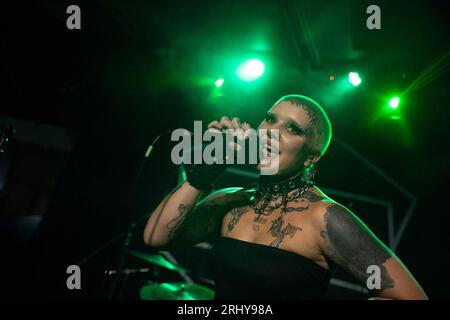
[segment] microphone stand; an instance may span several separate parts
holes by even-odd
[[[109,300],[113,299],[116,288],[118,284],[118,276],[122,273],[124,265],[125,259],[125,253],[127,250],[131,241],[136,225],[145,219],[148,219],[149,215],[147,214],[140,217],[130,224],[128,226],[125,230],[108,241],[96,249],[77,263],[78,266],[85,264],[85,263],[108,247],[115,243],[119,240],[121,241],[120,251],[120,255],[117,266],[116,271],[116,275],[108,291],[107,298]],[[132,184],[132,189],[137,189],[137,183],[141,175],[144,166],[146,161],[150,156],[153,150],[154,145],[158,141],[161,136],[170,131],[166,131],[158,135],[154,140],[149,146],[146,151],[144,158],[141,162],[137,173]],[[121,297],[122,289],[119,293],[119,298]]]
[[[122,240],[120,251],[121,249],[121,251],[117,268],[116,267],[117,273],[117,274],[114,278],[111,286],[108,292],[107,299],[109,300],[113,299],[114,294],[116,290],[116,288],[118,284],[118,280],[120,275],[123,270],[125,259],[125,253],[127,250],[129,246],[129,244],[132,238],[134,229],[135,229],[136,225],[137,224],[133,223],[128,226],[128,230],[124,233]],[[120,298],[123,290],[123,285],[121,290],[120,290],[118,298]]]

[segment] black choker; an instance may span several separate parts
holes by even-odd
[[[287,203],[299,197],[312,186],[315,184],[311,181],[307,181],[302,174],[300,174],[291,178],[279,181],[274,181],[268,182],[266,178],[261,177],[259,182],[256,187],[255,198],[254,196],[253,207],[259,218],[260,214],[266,215],[270,214],[274,210],[282,206],[283,206],[285,212]],[[275,201],[275,206],[269,206],[270,201]],[[293,194],[287,194],[294,190]],[[281,201],[276,201],[280,198],[281,196]]]

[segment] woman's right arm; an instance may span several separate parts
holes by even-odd
[[[147,245],[158,247],[163,246],[192,245],[204,241],[208,241],[210,237],[219,236],[222,223],[224,217],[232,208],[248,204],[250,198],[252,194],[251,190],[244,191],[243,188],[237,187],[224,188],[213,192],[209,194],[199,202],[202,192],[190,185],[187,180],[161,202],[152,214],[147,223],[144,233],[144,240]]]
[[[154,246],[164,246],[174,239],[177,231],[198,200],[203,192],[190,185],[188,181],[185,181],[177,188],[163,199],[154,211],[147,222],[144,232],[144,241],[147,245]]]
[[[200,190],[209,190],[216,177],[225,171],[226,165],[211,164],[211,165],[202,164],[197,166],[192,166],[186,171],[187,181],[184,182],[162,200],[150,217],[144,231],[144,240],[147,245],[154,246],[164,246],[176,240],[186,243],[195,243],[208,235],[220,230],[221,215],[227,212],[227,207],[223,201],[225,195],[235,192],[237,188],[230,188],[214,192],[198,203],[199,198],[206,192]],[[216,121],[211,122],[208,126],[209,129],[215,129],[219,131],[225,128],[232,129],[240,129],[244,131],[251,129],[247,123],[241,124],[239,118],[234,118],[231,120],[226,117],[222,117],[220,122]]]

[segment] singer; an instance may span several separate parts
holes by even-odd
[[[189,167],[187,171],[187,179],[162,200],[150,217],[144,231],[144,242],[150,246],[163,247],[192,244],[207,240],[214,243],[210,258],[214,273],[215,289],[215,299],[321,299],[328,288],[332,272],[338,266],[355,278],[376,299],[427,299],[425,292],[395,254],[384,245],[355,214],[323,193],[314,183],[315,165],[324,155],[331,141],[332,129],[328,117],[320,105],[312,99],[299,95],[289,95],[277,100],[257,129],[279,129],[278,156],[275,160],[279,169],[275,175],[261,175],[256,185],[240,188],[229,188],[211,192],[213,182],[226,169],[226,165],[212,164],[202,164]],[[236,118],[230,119],[224,117],[219,121],[212,121],[208,127],[220,130],[231,129],[250,129],[249,125]],[[270,135],[262,143],[269,152],[273,147]],[[272,164],[258,163],[258,170]]]

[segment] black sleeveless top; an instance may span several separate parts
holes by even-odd
[[[210,262],[215,283],[215,300],[228,299],[281,299],[285,300],[300,299],[321,299],[328,288],[330,280],[330,272],[307,258],[293,252],[266,245],[253,243],[228,237],[219,237],[210,253]]]

